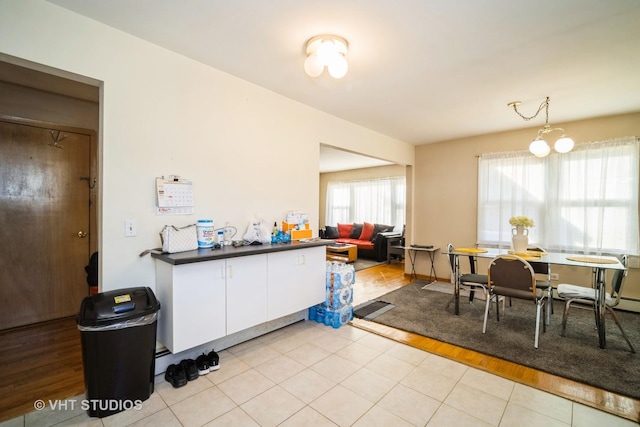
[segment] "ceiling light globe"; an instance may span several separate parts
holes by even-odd
[[[563,135],[560,139],[557,140],[554,146],[555,151],[559,152],[560,153],[566,153],[572,150],[574,146],[574,141],[570,138]]]
[[[327,39],[322,41],[318,48],[317,53],[318,56],[323,65],[327,65],[331,64],[338,53],[337,47],[332,40]]]
[[[318,77],[323,72],[324,66],[317,55],[314,53],[309,55],[306,59],[304,63],[304,69],[307,74],[311,77]]]
[[[543,157],[547,156],[550,152],[550,148],[546,141],[541,139],[537,139],[530,143],[529,149],[531,153],[538,157]]]
[[[328,66],[328,71],[330,75],[334,78],[338,79],[344,77],[348,70],[348,63],[345,57],[341,54],[337,54],[336,58]]]

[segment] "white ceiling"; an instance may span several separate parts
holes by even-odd
[[[388,165],[393,164],[390,162],[365,156],[321,144],[320,147],[320,157],[319,172],[322,173],[373,167]]]
[[[521,110],[526,115],[533,115],[546,96],[550,97],[549,119],[554,123],[640,111],[640,1],[636,0],[357,0],[271,0],[48,0],[56,4],[333,115],[415,145],[527,127],[538,127],[544,124],[544,114],[527,123],[506,106],[509,101],[522,100]],[[348,41],[349,73],[338,81],[324,74],[314,80],[303,72],[305,42],[311,37],[325,33],[337,34]]]

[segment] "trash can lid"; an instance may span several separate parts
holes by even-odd
[[[157,300],[155,295],[149,287],[134,287],[105,292],[85,297],[81,304],[80,310],[77,316],[77,323],[82,326],[104,326],[155,313],[160,309],[160,304]]]

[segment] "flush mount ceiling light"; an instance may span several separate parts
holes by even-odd
[[[326,66],[329,73],[333,78],[341,78],[345,76],[348,70],[348,63],[346,59],[347,49],[348,45],[346,40],[340,37],[333,35],[321,35],[311,38],[306,45],[306,53],[307,57],[304,64],[305,72],[312,77],[317,77],[321,75]]]
[[[549,113],[548,113],[550,98],[546,97],[545,101],[542,102],[538,108],[537,112],[532,117],[527,117],[520,113],[516,108],[522,103],[519,101],[514,101],[507,104],[508,106],[513,108],[516,113],[526,121],[533,119],[544,109],[546,114],[545,124],[543,128],[539,129],[536,137],[530,144],[529,149],[531,153],[538,157],[544,157],[548,155],[551,150],[549,145],[545,139],[545,136],[550,133],[556,131],[561,131],[562,133],[560,138],[555,143],[554,148],[557,153],[566,153],[572,150],[574,146],[574,141],[570,138],[566,136],[563,128],[552,128],[549,124]]]

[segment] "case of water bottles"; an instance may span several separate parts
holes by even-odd
[[[326,298],[324,303],[314,306],[309,309],[309,320],[314,320],[320,323],[337,328],[347,323],[353,319],[353,285],[355,282],[355,271],[352,265],[339,262],[327,262],[326,267]]]

